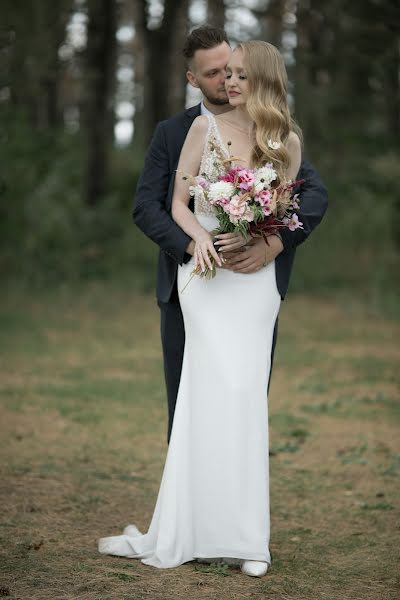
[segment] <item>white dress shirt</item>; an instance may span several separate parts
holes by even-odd
[[[213,114],[210,110],[205,107],[204,102],[205,101],[201,101],[201,106],[200,104],[201,111],[201,115],[213,115]]]

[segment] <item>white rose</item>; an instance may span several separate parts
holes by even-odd
[[[233,196],[235,190],[233,185],[230,182],[220,181],[210,184],[208,192],[208,197],[210,201],[216,201],[222,198],[229,198]]]
[[[262,189],[266,189],[271,183],[273,181],[277,179],[277,174],[270,164],[258,169],[255,174],[255,192],[257,193],[261,191]]]

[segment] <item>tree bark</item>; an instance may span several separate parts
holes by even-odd
[[[113,129],[114,121],[113,100],[116,53],[116,4],[114,0],[88,0],[89,16],[85,62],[86,86],[84,102],[84,117],[83,121],[87,144],[87,159],[85,189],[84,193],[86,204],[90,206],[94,206],[99,203],[106,192],[109,172],[109,156],[113,141]]]
[[[331,34],[321,12],[317,10],[318,4],[317,0],[299,0],[297,10],[297,40],[295,74],[295,115],[303,131],[305,141],[311,147],[320,147],[326,137],[328,124],[326,117],[329,103],[329,95],[327,91],[329,87],[329,81],[325,79],[325,70],[326,64],[323,43]]]
[[[135,29],[135,34],[133,47],[134,67],[134,103],[135,107],[134,124],[134,141],[135,147],[144,148],[147,135],[147,119],[146,115],[147,111],[144,100],[146,81],[146,66],[148,58],[146,44],[146,12],[144,8],[145,4],[142,0],[134,0],[132,5],[133,9],[133,18]]]
[[[224,0],[207,0],[207,22],[211,25],[223,29],[225,25],[225,5]]]
[[[22,11],[16,8],[13,3],[9,2],[6,11],[9,21],[7,25],[9,29],[8,63],[9,85],[13,104],[24,111],[29,116],[32,126],[39,128],[52,128],[62,124],[62,116],[59,105],[59,98],[60,74],[61,66],[58,55],[59,48],[64,38],[66,24],[71,7],[71,0],[44,0],[40,3],[36,3],[31,0],[27,0]]]
[[[185,107],[187,82],[186,77],[186,65],[185,60],[182,54],[182,50],[187,34],[189,26],[188,21],[189,0],[180,0],[180,7],[175,16],[175,29],[174,33],[171,37],[169,56],[169,64],[167,80],[167,98],[168,114],[172,115],[180,111]]]
[[[270,1],[266,9],[262,10],[255,10],[253,11],[258,18],[261,28],[261,34],[260,39],[267,41],[281,50],[283,27],[283,17],[285,10],[285,6],[286,0],[270,0]]]
[[[178,2],[174,0],[164,0],[164,13],[162,22],[158,28],[152,29],[147,28],[148,16],[148,5],[146,0],[140,0],[141,13],[139,19],[142,29],[141,34],[144,41],[144,59],[145,63],[143,124],[144,128],[144,143],[148,144],[157,123],[184,108],[186,84],[184,74],[184,63],[180,54],[188,28],[188,22],[187,17],[189,1],[185,0]]]

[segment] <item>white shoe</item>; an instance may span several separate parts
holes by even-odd
[[[267,572],[269,566],[269,562],[250,560],[244,560],[241,566],[241,571],[246,574],[250,576],[260,577],[264,576]]]
[[[136,537],[142,535],[142,534],[138,528],[137,529],[136,525],[131,524],[131,525],[126,526],[123,531],[123,534],[132,537]]]

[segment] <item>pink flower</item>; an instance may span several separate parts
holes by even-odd
[[[209,183],[204,177],[200,176],[199,176],[195,179],[197,180],[197,184],[205,190],[207,190],[209,187]]]
[[[235,177],[237,176],[238,172],[242,170],[242,167],[238,166],[235,166],[230,169],[225,175],[219,177],[220,182],[221,181],[226,181],[232,183],[234,183]]]
[[[299,209],[300,207],[297,201],[298,199],[299,194],[295,194],[293,197],[292,201],[292,205],[294,209]]]
[[[262,190],[260,193],[255,196],[255,200],[257,200],[261,206],[266,206],[270,205],[271,200],[272,196],[271,192],[267,190]]]
[[[225,205],[224,208],[225,212],[232,216],[241,217],[245,213],[248,206],[246,202],[242,202],[239,195],[236,195],[231,198],[230,202]]]
[[[224,175],[219,177],[219,181],[225,181],[231,183],[235,183],[235,179],[238,186],[241,190],[245,191],[249,191],[253,188],[255,176],[253,171],[239,166],[234,166]]]
[[[303,224],[304,223],[300,222],[296,213],[293,213],[290,218],[286,217],[283,220],[284,224],[287,225],[290,231],[294,231],[299,228],[302,228]]]
[[[263,210],[263,214],[266,216],[270,215],[272,212],[272,207],[271,203],[272,199],[272,195],[270,191],[266,190],[262,190],[262,191],[257,194],[256,193],[255,199],[261,205]]]
[[[272,210],[270,206],[269,205],[267,206],[263,206],[262,209],[263,213],[265,216],[269,216],[272,212]]]
[[[241,169],[237,174],[238,180],[238,184],[239,188],[245,191],[247,191],[251,190],[254,184],[254,178],[255,180],[254,174],[251,170],[245,169]]]

